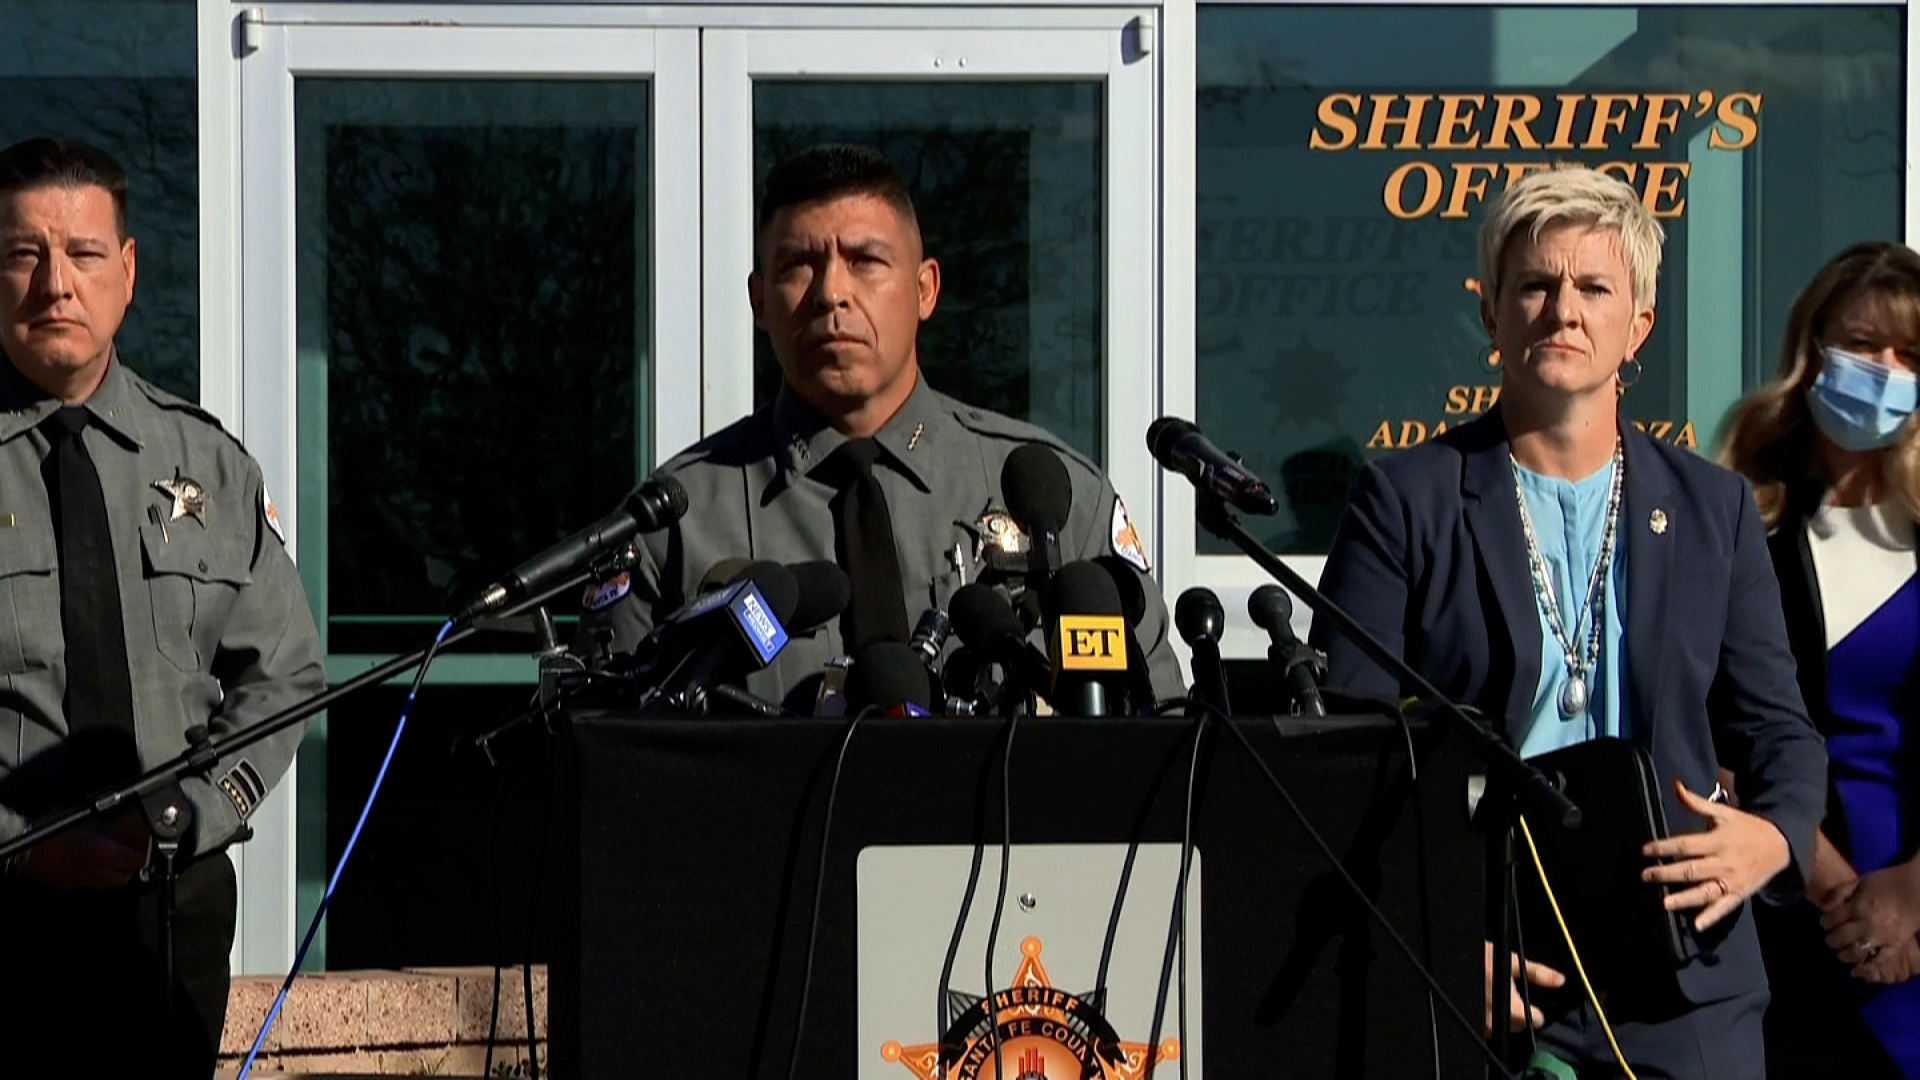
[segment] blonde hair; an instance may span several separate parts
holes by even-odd
[[[1791,504],[1804,513],[1824,493],[1826,482],[1818,473],[1817,444],[1807,394],[1823,366],[1822,343],[1830,324],[1848,304],[1868,298],[1878,303],[1909,348],[1920,348],[1920,254],[1898,243],[1877,241],[1854,244],[1823,266],[1797,298],[1789,314],[1778,377],[1750,393],[1734,407],[1721,441],[1721,462],[1746,476],[1754,486],[1761,514],[1771,531],[1780,525]],[[1909,421],[1882,460],[1881,480],[1885,489],[1914,520],[1920,520],[1920,424]]]
[[[1628,182],[1586,167],[1569,165],[1521,176],[1505,190],[1481,225],[1478,238],[1478,261],[1482,295],[1491,302],[1500,295],[1505,254],[1522,231],[1536,243],[1547,227],[1558,224],[1585,225],[1614,231],[1619,235],[1636,307],[1653,309],[1665,233]]]

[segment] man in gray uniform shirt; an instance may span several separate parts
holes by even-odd
[[[133,375],[114,351],[114,338],[135,292],[135,245],[125,230],[126,177],[111,156],[78,142],[35,138],[0,151],[0,372],[0,838],[14,838],[34,819],[181,754],[203,732],[218,736],[275,713],[325,687],[319,638],[257,465],[211,415]],[[224,847],[244,837],[246,819],[289,765],[302,734],[297,727],[218,761],[211,772],[31,848],[0,874],[0,1074],[51,1075],[56,1064],[123,1075],[210,1077],[225,1013],[237,886]],[[175,979],[163,997],[159,874],[153,838],[187,811],[174,913]]]
[[[1112,486],[1096,465],[1041,428],[969,406],[934,391],[921,375],[917,347],[919,324],[933,314],[940,291],[940,265],[925,255],[915,212],[901,177],[883,157],[862,147],[813,147],[775,166],[768,178],[758,223],[756,268],[747,283],[756,324],[768,334],[785,379],[776,401],[693,446],[659,469],[685,485],[691,509],[676,525],[645,537],[640,565],[630,574],[589,591],[587,625],[612,627],[615,650],[632,649],[661,617],[693,597],[716,562],[739,557],[788,563],[845,557],[847,536],[836,537],[837,500],[846,498],[846,451],[869,441],[867,469],[884,495],[903,594],[902,611],[882,613],[891,628],[859,636],[905,638],[902,629],[929,607],[943,607],[960,585],[978,579],[1000,541],[1017,541],[1000,487],[1002,464],[1016,448],[1037,442],[1057,452],[1072,483],[1072,510],[1059,539],[1063,560],[1104,558],[1110,570],[1136,577],[1146,602],[1137,633],[1156,699],[1185,693],[1178,662],[1169,644],[1167,608],[1150,578],[1145,549]],[[831,656],[852,653],[843,620],[792,640],[771,666],[748,677],[751,694],[809,712],[817,677]]]

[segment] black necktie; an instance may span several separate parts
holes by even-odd
[[[72,739],[70,779],[84,790],[128,778],[137,771],[131,681],[112,540],[100,478],[81,437],[91,418],[84,406],[59,408],[45,427],[53,446],[43,469],[55,524],[59,558],[61,613],[66,659],[66,684],[63,706]]]
[[[844,615],[843,632],[848,653],[855,654],[872,641],[908,641],[904,591],[889,507],[872,467],[883,450],[872,438],[849,439],[832,457],[838,468],[837,484],[841,489],[835,512],[837,554],[852,583],[852,599]]]

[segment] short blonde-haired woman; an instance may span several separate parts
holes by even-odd
[[[1803,696],[1831,754],[1829,810],[1816,851],[1807,904],[1761,924],[1776,997],[1766,1025],[1777,1076],[1920,1077],[1920,904],[1920,758],[1920,664],[1920,583],[1916,582],[1915,520],[1920,517],[1920,426],[1910,421],[1920,392],[1920,255],[1898,244],[1872,241],[1843,250],[1814,277],[1790,312],[1779,378],[1751,393],[1737,408],[1725,441],[1724,459],[1753,482],[1767,524]]]
[[[1672,883],[1666,906],[1690,912],[1684,964],[1632,961],[1599,948],[1582,957],[1625,1054],[1642,1076],[1734,1080],[1765,1076],[1760,1030],[1768,989],[1747,900],[1764,888],[1798,890],[1825,800],[1824,752],[1800,702],[1763,528],[1747,484],[1730,471],[1636,431],[1619,413],[1619,372],[1647,342],[1653,323],[1662,232],[1628,184],[1583,168],[1531,174],[1512,184],[1481,226],[1482,322],[1503,359],[1500,403],[1484,417],[1414,449],[1368,464],[1356,482],[1320,587],[1451,698],[1477,706],[1526,758],[1610,735],[1638,745],[1658,773],[1671,838],[1648,846],[1642,879]],[[1512,1019],[1538,1028],[1521,1046],[1571,1062],[1582,1075],[1615,1075],[1598,1015],[1562,973],[1527,968],[1535,1008]],[[1355,648],[1316,625],[1334,684],[1396,696],[1403,689]],[[1740,809],[1710,799],[1721,763],[1737,775]],[[1510,994],[1488,966],[1488,1020]],[[1526,938],[1543,943],[1552,931],[1533,926]]]

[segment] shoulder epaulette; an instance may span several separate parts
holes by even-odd
[[[197,404],[162,389],[147,381],[130,370],[123,370],[123,374],[138,391],[156,406],[171,411],[183,412],[202,420],[225,433],[224,426],[218,417]]]
[[[769,409],[764,408],[735,421],[678,452],[658,467],[657,472],[670,473],[713,459],[722,449],[743,444],[750,444],[754,438],[770,438]]]
[[[969,430],[987,437],[1003,439],[1014,442],[1044,444],[1096,475],[1104,475],[1099,466],[1088,457],[1053,433],[1040,426],[987,410],[955,402],[953,412],[956,421]]]

